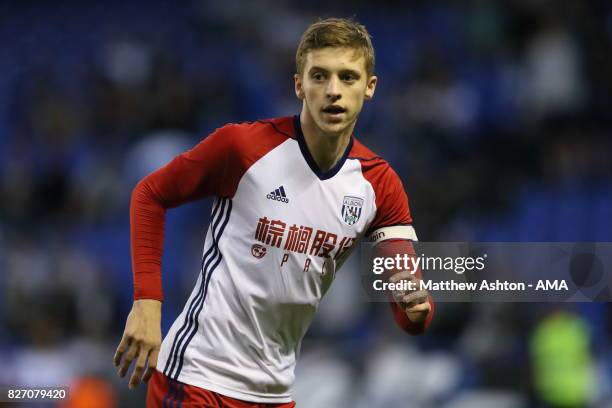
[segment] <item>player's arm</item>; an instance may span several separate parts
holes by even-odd
[[[232,156],[235,136],[226,127],[218,130],[205,139],[193,149],[178,156],[165,166],[147,176],[139,182],[132,192],[130,207],[131,252],[134,287],[134,302],[126,322],[124,333],[114,357],[114,363],[118,368],[118,373],[122,378],[127,373],[132,362],[137,361],[129,383],[130,388],[137,386],[141,380],[148,381],[154,372],[162,339],[161,332],[161,306],[163,299],[161,264],[166,210],[210,195],[231,196],[232,192],[225,187],[231,177],[230,166],[237,166]]]
[[[402,280],[412,281],[417,289],[412,291],[396,290],[389,294],[391,307],[394,319],[398,325],[410,334],[423,334],[430,324],[434,313],[434,303],[427,290],[421,289],[419,282],[422,278],[422,273],[419,267],[414,271],[396,269],[388,270],[384,276],[388,281],[396,283]],[[406,254],[410,256],[415,256],[413,241],[417,240],[413,227],[408,225],[400,225],[380,228],[374,232],[373,237],[380,237],[375,242],[374,252],[376,257],[385,257],[394,258],[398,255],[402,256]]]
[[[414,255],[413,241],[418,241],[413,226],[407,197],[402,184],[398,176],[386,163],[373,168],[369,178],[375,190],[377,211],[375,217],[370,226],[368,236],[374,237],[376,256]],[[420,334],[424,332],[433,318],[434,308],[433,300],[425,290],[418,290],[408,293],[394,292],[389,302],[395,322],[409,334]],[[413,275],[400,270],[392,271],[387,277],[391,281],[398,281],[402,279],[413,280],[418,283],[421,278],[420,270]]]

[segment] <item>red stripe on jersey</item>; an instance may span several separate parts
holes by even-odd
[[[192,149],[176,157],[166,165],[142,179],[133,190],[130,207],[132,266],[134,282],[134,299],[163,299],[161,271],[165,215],[166,209],[209,196],[232,197],[235,193],[240,180],[248,169],[259,159],[293,135],[293,118],[287,117],[249,123],[227,125],[215,131]]]

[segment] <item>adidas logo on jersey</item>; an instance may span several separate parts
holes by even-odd
[[[286,195],[284,188],[284,186],[281,186],[270,193],[265,197],[272,200],[280,201],[286,203],[290,202]]]

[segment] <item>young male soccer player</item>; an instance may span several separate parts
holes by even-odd
[[[374,154],[351,136],[364,101],[373,97],[377,81],[374,71],[374,53],[369,34],[362,25],[347,19],[326,19],[313,24],[304,32],[296,54],[295,94],[303,103],[300,115],[225,126],[215,131],[191,150],[176,157],[169,164],[144,178],[133,191],[131,206],[131,230],[135,299],[114,361],[123,377],[134,359],[136,363],[129,385],[134,388],[143,377],[148,384],[147,407],[175,406],[179,401],[188,406],[223,407],[294,407],[290,393],[299,346],[321,299],[351,249],[363,236],[374,236],[377,241],[393,239],[395,245],[410,251],[410,240],[416,240],[406,196],[399,178],[384,160]],[[206,196],[216,196],[206,239],[199,277],[185,307],[161,343],[160,314],[162,297],[161,264],[165,210]],[[433,315],[432,304],[426,293],[416,291],[391,304],[396,321],[409,333],[422,333]]]

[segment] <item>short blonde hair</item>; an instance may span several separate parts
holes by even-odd
[[[346,47],[353,48],[365,58],[365,66],[368,76],[374,73],[375,60],[374,49],[372,44],[371,37],[365,26],[362,25],[352,19],[346,18],[329,18],[322,19],[310,25],[302,35],[296,54],[296,72],[302,75],[304,69],[306,56],[309,51],[328,47]]]

